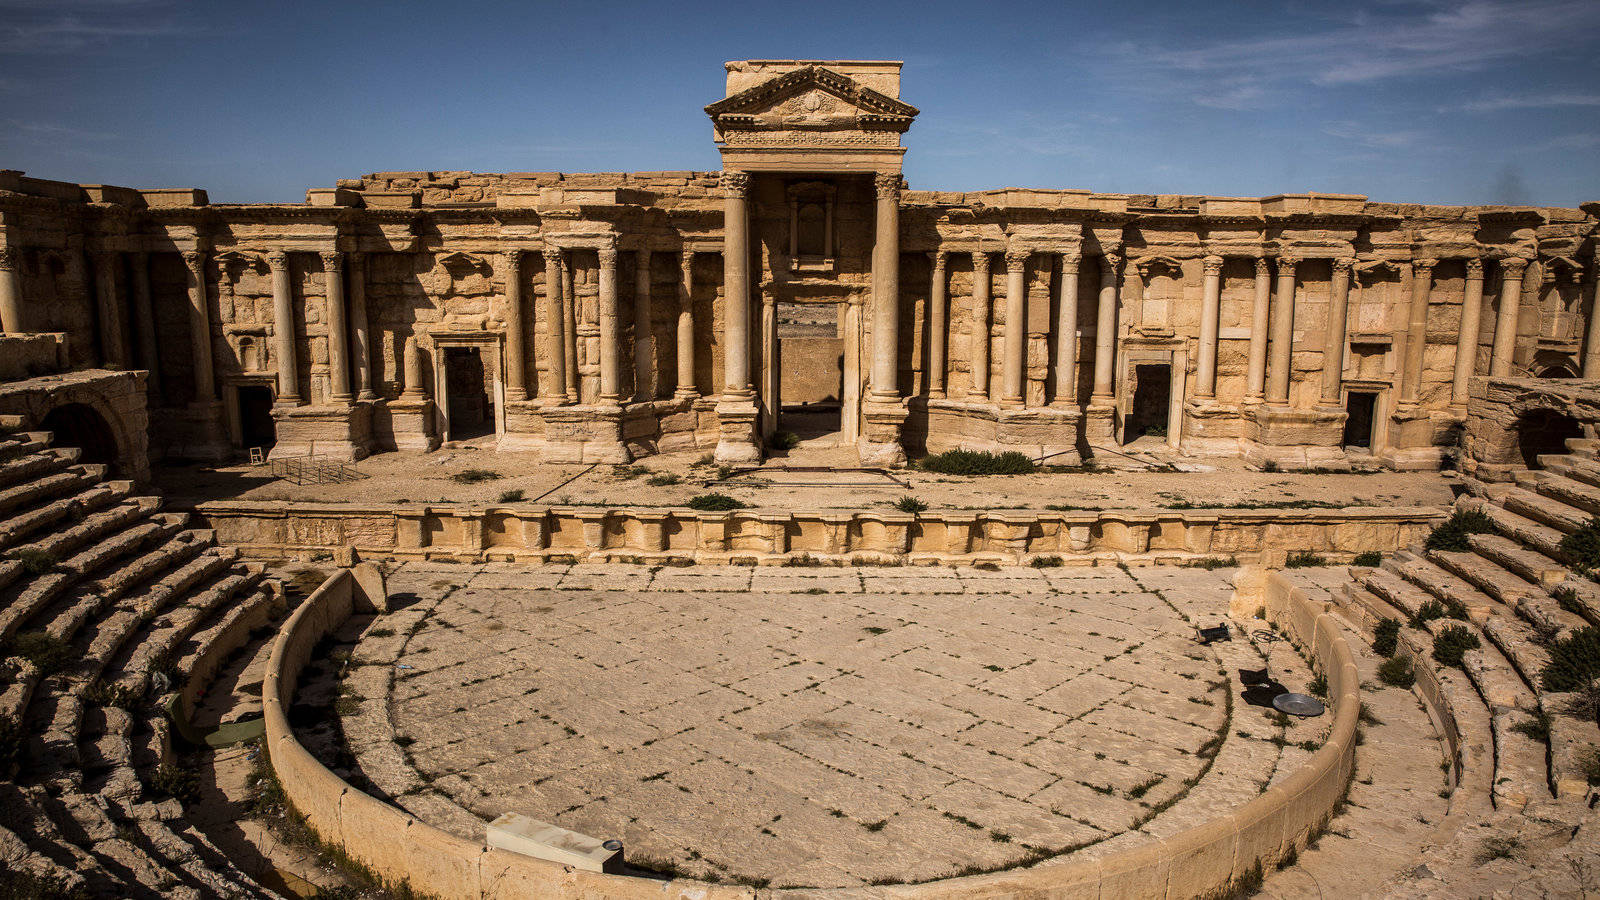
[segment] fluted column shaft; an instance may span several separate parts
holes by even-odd
[[[1111,405],[1114,401],[1114,360],[1118,298],[1117,269],[1122,259],[1116,254],[1107,253],[1101,257],[1101,270],[1097,309],[1096,348],[1093,388],[1090,401],[1091,405]]]
[[[598,307],[600,355],[599,367],[600,371],[599,403],[603,405],[618,405],[620,398],[620,349],[617,288],[617,267],[618,251],[614,248],[601,248],[599,252],[600,278],[598,289]]]
[[[634,369],[634,399],[639,402],[653,400],[656,395],[654,356],[654,338],[651,307],[652,280],[651,275],[651,251],[647,248],[636,251],[635,288],[632,320]]]
[[[574,266],[568,255],[564,252],[557,258],[562,286],[561,294],[563,307],[561,313],[563,368],[565,378],[564,389],[567,403],[577,403],[580,398],[580,377],[578,356],[577,324],[579,308],[575,287]]]
[[[1197,372],[1196,399],[1214,399],[1216,394],[1216,365],[1219,333],[1221,276],[1224,260],[1221,256],[1210,255],[1204,258],[1200,328],[1196,360]]]
[[[1347,330],[1349,284],[1354,259],[1342,258],[1333,260],[1330,303],[1324,344],[1321,395],[1321,401],[1324,406],[1336,406],[1341,397],[1344,354]]]
[[[947,281],[946,256],[942,250],[928,253],[933,264],[929,300],[929,398],[942,399],[946,396],[947,346],[948,333],[947,316]]]
[[[274,321],[273,325],[279,388],[277,402],[286,405],[301,405],[302,399],[298,378],[297,345],[295,334],[294,313],[288,254],[282,251],[273,251],[267,256],[271,277],[274,306]]]
[[[1420,395],[1423,366],[1425,362],[1427,314],[1431,293],[1433,268],[1435,264],[1433,260],[1416,260],[1411,264],[1412,278],[1405,353],[1399,402],[1404,403],[1415,403]]]
[[[212,403],[215,399],[210,320],[205,275],[206,253],[197,250],[183,252],[188,272],[188,286],[190,330],[195,390],[194,398],[197,403]]]
[[[749,256],[747,198],[750,176],[742,172],[724,172],[721,181],[725,192],[724,251],[725,326],[724,359],[724,393],[735,397],[747,397],[753,394],[750,377],[750,312],[748,278]]]
[[[1269,320],[1272,284],[1270,266],[1265,258],[1256,258],[1255,263],[1255,290],[1252,308],[1251,333],[1248,351],[1248,361],[1246,401],[1260,401],[1264,395],[1268,350]]]
[[[149,272],[149,254],[143,251],[132,254],[131,281],[131,294],[137,332],[138,366],[148,371],[147,382],[147,394],[151,399],[151,406],[159,405],[162,396],[159,360],[159,345],[156,328]]]
[[[877,402],[893,402],[899,399],[897,379],[898,371],[899,298],[898,292],[899,245],[898,204],[900,193],[900,176],[896,174],[878,174],[875,179],[876,201],[875,230],[872,263],[873,328],[873,354],[871,374],[871,396]]]
[[[1006,252],[1007,277],[1006,316],[1004,342],[1002,405],[1020,407],[1023,403],[1023,387],[1026,335],[1026,263],[1030,253],[1025,249],[1011,249]]]
[[[989,254],[980,250],[973,253],[973,316],[970,352],[971,399],[986,400],[989,394],[990,354],[990,300],[991,282]]]
[[[1061,272],[1056,327],[1056,356],[1053,406],[1065,406],[1072,404],[1076,398],[1077,337],[1078,323],[1079,256],[1075,253],[1061,253]]]
[[[677,372],[675,396],[680,399],[691,399],[699,396],[696,383],[695,325],[693,307],[693,267],[694,251],[684,249],[680,254],[680,291],[676,333],[677,347]]]
[[[526,354],[525,349],[525,315],[522,288],[522,265],[523,249],[511,248],[504,251],[505,303],[506,330],[505,334],[506,356],[506,400],[513,402],[527,400]]]
[[[1266,402],[1272,405],[1286,405],[1289,397],[1291,374],[1297,259],[1290,257],[1279,257],[1277,285],[1273,298],[1270,326],[1269,367]]]
[[[374,399],[370,321],[366,304],[367,258],[365,253],[353,252],[348,255],[348,287],[352,336],[352,362],[355,373],[357,396],[361,401]]]
[[[348,349],[349,345],[349,334],[344,292],[343,255],[340,251],[326,251],[319,254],[324,266],[328,320],[328,332],[327,339],[329,363],[330,399],[337,404],[348,404],[352,398],[350,390]]]
[[[566,384],[564,308],[560,258],[560,249],[546,246],[542,253],[545,265],[545,308],[547,329],[544,354],[547,362],[547,373],[548,392],[544,398],[548,405],[560,405],[566,401],[565,388]]]
[[[1523,273],[1528,261],[1520,258],[1507,258],[1500,262],[1500,297],[1491,355],[1490,376],[1503,377],[1510,374],[1514,356]]]
[[[20,277],[21,252],[12,246],[0,247],[0,329],[6,334],[18,334],[24,332],[21,312],[22,296]]]
[[[1473,258],[1466,261],[1466,277],[1462,311],[1460,321],[1452,386],[1452,404],[1461,405],[1467,402],[1470,379],[1474,373],[1477,357],[1480,336],[1484,279],[1484,267],[1481,259]],[[1591,347],[1593,340],[1593,317],[1591,317]],[[1585,378],[1590,377],[1586,367]]]

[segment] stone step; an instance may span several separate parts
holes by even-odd
[[[0,490],[0,516],[9,517],[18,511],[45,501],[77,493],[100,480],[92,477],[80,466],[74,466],[54,473]]]
[[[1544,470],[1595,487],[1600,487],[1600,462],[1591,457],[1568,455],[1540,455],[1539,461]]]
[[[1497,535],[1474,534],[1467,537],[1469,546],[1484,559],[1514,574],[1537,588],[1546,590],[1566,580],[1571,574],[1567,568],[1541,552],[1527,549],[1514,540]]]
[[[1562,556],[1559,547],[1561,540],[1565,533],[1507,509],[1486,499],[1467,496],[1457,501],[1457,508],[1480,512],[1489,517],[1504,536],[1530,549],[1537,551],[1554,560],[1560,560]]]
[[[111,601],[122,596],[135,587],[181,566],[204,550],[210,543],[209,533],[181,532],[140,556],[125,562],[112,571],[91,582],[88,587]]]
[[[1556,500],[1582,511],[1592,517],[1600,513],[1600,488],[1595,487],[1555,473],[1545,472],[1542,477],[1533,482],[1533,489],[1538,493]]]
[[[34,545],[44,538],[35,538],[35,533],[55,526],[64,521],[92,514],[123,500],[128,496],[132,485],[128,482],[108,482],[92,486],[76,494],[60,498],[14,515],[0,523],[0,547],[10,547],[14,551],[21,550],[31,538]]]
[[[169,522],[152,518],[102,539],[59,564],[59,568],[80,577],[96,571],[113,561],[142,551],[146,546],[166,540],[179,529]]]
[[[113,532],[127,527],[146,518],[153,512],[157,505],[152,498],[137,498],[89,515],[77,524],[54,532],[15,549],[19,553],[28,550],[50,554],[60,559],[68,558],[80,548]]]
[[[1596,748],[1600,746],[1600,724],[1564,714],[1576,699],[1572,694],[1552,694],[1541,695],[1541,701],[1549,723],[1550,774],[1558,799],[1585,801],[1593,789],[1588,781],[1589,769]]]
[[[1357,582],[1369,592],[1400,613],[1399,620],[1403,622],[1408,621],[1428,601],[1436,598],[1431,594],[1409,581],[1396,571],[1385,569],[1373,569],[1357,576]]]
[[[1517,726],[1535,722],[1533,710],[1496,709],[1493,715],[1493,731],[1496,749],[1494,795],[1497,809],[1521,810],[1530,803],[1551,798],[1547,760],[1548,746],[1542,741],[1536,740],[1517,730]]]
[[[1574,531],[1586,524],[1591,517],[1583,511],[1552,498],[1523,487],[1514,487],[1506,490],[1503,495],[1503,504],[1506,509],[1565,533]]]
[[[207,620],[213,618],[225,623],[231,613],[243,611],[247,617],[256,615],[255,597],[224,611],[236,597],[257,587],[261,580],[259,575],[236,568],[229,570],[213,583],[195,594],[184,604],[151,621],[148,631],[132,649],[117,676],[118,683],[130,688],[142,689],[148,686],[152,668],[163,659],[171,661],[176,683],[166,686],[170,691],[184,680],[183,659],[205,643],[202,639],[191,646],[187,644]],[[261,614],[260,622],[251,617],[252,628],[265,623],[273,611],[269,609]]]
[[[1369,635],[1380,620],[1388,618],[1404,623],[1409,617],[1403,610],[1394,606],[1363,583],[1352,581],[1341,585],[1340,606],[1358,630]],[[1404,584],[1403,580],[1386,572],[1396,581]]]
[[[0,488],[7,488],[42,478],[48,475],[60,472],[77,462],[78,453],[58,450],[48,450],[26,455],[4,462],[0,462]]]
[[[1518,602],[1538,589],[1490,561],[1472,552],[1463,552],[1432,550],[1427,552],[1428,559],[1474,586],[1501,604],[1514,608]]]
[[[1447,607],[1460,606],[1471,620],[1480,621],[1502,608],[1501,604],[1452,572],[1441,567],[1434,561],[1409,551],[1400,551],[1383,566],[1433,596]]]
[[[230,655],[249,642],[254,632],[268,625],[284,611],[282,602],[274,592],[256,586],[259,580],[252,581],[250,576],[239,576],[245,579],[236,592],[255,588],[243,601],[228,608],[222,617],[213,621],[203,630],[194,632],[182,646],[175,668],[189,691],[196,691],[210,683],[221,666],[225,664]]]

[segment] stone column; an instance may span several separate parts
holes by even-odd
[[[1278,260],[1278,276],[1271,314],[1271,328],[1269,352],[1269,368],[1266,401],[1269,405],[1284,406],[1288,404],[1291,375],[1297,258],[1281,255]]]
[[[1196,400],[1214,400],[1216,395],[1216,369],[1220,316],[1220,302],[1221,274],[1224,263],[1224,257],[1209,254],[1203,261],[1203,288],[1197,361]]]
[[[1248,365],[1246,402],[1258,402],[1263,400],[1268,351],[1268,329],[1271,292],[1271,276],[1270,265],[1265,257],[1255,259],[1255,289],[1251,323],[1251,334],[1248,353]]]
[[[990,356],[990,297],[991,283],[989,254],[979,249],[973,252],[973,312],[972,335],[969,349],[971,384],[971,399],[987,401],[989,392]]]
[[[1106,253],[1101,258],[1101,270],[1097,314],[1096,352],[1093,387],[1090,403],[1097,406],[1110,406],[1114,404],[1114,360],[1118,295],[1117,276],[1121,257],[1113,253]]]
[[[636,276],[633,313],[634,398],[636,402],[646,402],[654,399],[656,395],[656,375],[654,363],[654,337],[651,310],[651,294],[652,288],[650,267],[652,254],[648,247],[636,251]]]
[[[880,173],[875,177],[876,203],[875,229],[872,262],[873,332],[873,352],[870,399],[881,404],[897,402],[900,396],[897,383],[898,369],[899,300],[898,295],[899,244],[898,205],[902,180],[898,173]]]
[[[298,377],[297,348],[288,253],[281,251],[272,251],[266,255],[271,275],[274,305],[274,321],[273,326],[278,374],[278,405],[300,406],[302,402]]]
[[[400,399],[410,402],[424,401],[428,395],[423,375],[422,353],[416,335],[411,334],[406,337],[403,347],[403,375],[405,383]]]
[[[1425,359],[1427,315],[1432,283],[1432,273],[1435,262],[1429,258],[1412,261],[1412,277],[1405,353],[1399,402],[1404,404],[1415,403],[1419,396]]]
[[[1003,346],[1004,354],[1002,370],[1002,405],[1012,407],[1023,405],[1023,382],[1025,358],[1026,324],[1026,264],[1030,254],[1027,249],[1016,248],[1005,251],[1007,271],[1006,319]]]
[[[1484,278],[1483,261],[1477,257],[1466,260],[1466,282],[1458,338],[1452,388],[1452,405],[1465,405],[1468,398],[1469,381],[1475,370],[1480,337]],[[1591,346],[1593,346],[1594,320],[1591,316],[1590,328]],[[1590,377],[1586,368],[1584,375]]]
[[[542,252],[545,263],[545,289],[547,333],[545,344],[545,355],[547,362],[549,392],[543,399],[547,405],[563,405],[566,401],[565,387],[567,383],[565,363],[565,329],[563,324],[564,310],[560,258],[560,249],[546,246]]]
[[[617,267],[618,251],[610,246],[598,250],[600,266],[600,279],[598,289],[598,314],[600,338],[600,381],[598,402],[602,405],[617,406],[620,399],[620,349],[617,292]]]
[[[136,328],[138,332],[138,366],[148,371],[147,392],[153,406],[160,405],[161,387],[159,368],[159,347],[149,275],[149,254],[140,250],[132,255],[131,295]]]
[[[117,369],[127,368],[129,363],[127,350],[126,331],[124,324],[124,308],[118,289],[121,259],[117,251],[99,251],[93,255],[93,271],[99,322],[99,334],[102,357],[106,368]]]
[[[324,251],[319,254],[324,267],[328,324],[327,340],[329,364],[330,398],[333,403],[339,405],[348,405],[352,399],[349,376],[349,335],[344,294],[343,255],[341,251]]]
[[[205,273],[206,255],[203,251],[193,250],[182,253],[188,270],[189,319],[194,377],[194,395],[196,404],[209,404],[215,402],[214,377],[212,358],[212,343]]]
[[[947,282],[946,257],[942,250],[928,253],[933,265],[929,299],[929,399],[942,399],[946,398],[947,348],[948,331],[947,318]]]
[[[19,334],[24,332],[21,310],[22,296],[20,277],[21,253],[17,248],[6,246],[0,248],[0,328],[6,334]]]
[[[1597,269],[1600,269],[1600,259],[1593,259],[1588,266],[1582,283],[1587,285],[1591,303],[1590,314],[1587,325],[1586,351],[1582,371],[1582,377],[1587,380],[1600,379],[1600,281],[1597,281]]]
[[[1332,268],[1331,294],[1325,338],[1321,392],[1321,403],[1325,406],[1338,406],[1341,396],[1343,369],[1348,317],[1348,298],[1351,274],[1355,259],[1340,258],[1333,261]]]
[[[348,255],[350,315],[353,339],[352,346],[352,362],[355,370],[357,395],[358,399],[368,401],[376,398],[373,382],[370,322],[366,303],[367,257],[365,253],[353,252]]]
[[[580,400],[580,377],[578,355],[577,326],[578,305],[574,283],[574,271],[567,255],[564,251],[557,257],[562,287],[561,295],[563,304],[560,318],[562,333],[563,372],[565,377],[564,388],[567,403],[574,404]]]
[[[1053,406],[1070,406],[1075,402],[1077,379],[1076,375],[1078,340],[1078,283],[1080,259],[1076,251],[1061,253],[1061,273],[1056,328],[1056,361]]]
[[[518,402],[527,400],[525,317],[522,289],[522,262],[523,250],[519,248],[508,248],[503,252],[505,285],[506,347],[506,388],[505,399],[509,402]]]
[[[747,203],[750,175],[742,172],[724,172],[721,180],[725,191],[724,254],[724,313],[725,327],[724,356],[724,394],[732,397],[747,398],[752,395],[749,364],[750,330],[750,309],[748,283],[749,252]]]
[[[1504,377],[1510,374],[1514,357],[1523,273],[1528,260],[1517,258],[1507,258],[1500,261],[1500,297],[1498,314],[1494,333],[1489,374],[1494,377]]]
[[[681,400],[693,400],[699,396],[695,380],[695,327],[693,307],[693,268],[694,250],[680,250],[680,292],[676,334],[677,346],[677,374],[674,398]]]

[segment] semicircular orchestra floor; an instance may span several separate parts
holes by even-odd
[[[1273,718],[1227,699],[1234,668],[1265,664],[1250,640],[1202,647],[1194,628],[1227,615],[1227,572],[1161,569],[678,568],[411,564],[391,575],[390,590],[411,604],[365,625],[340,708],[346,768],[365,786],[435,825],[481,840],[484,822],[510,810],[625,845],[629,862],[662,872],[757,885],[828,887],[921,881],[1023,865],[1102,842],[1127,843],[1183,810],[1185,820],[1225,812],[1292,767],[1298,737]],[[1202,803],[1197,795],[1225,740],[1253,744],[1237,782]],[[1275,675],[1296,665],[1292,652],[1277,651]]]

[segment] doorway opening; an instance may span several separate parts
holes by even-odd
[[[119,470],[119,451],[113,430],[104,418],[90,406],[79,403],[69,403],[52,410],[40,421],[39,428],[52,434],[52,446],[60,448],[77,448],[80,452],[79,462],[110,465],[113,475]]]
[[[238,385],[237,392],[241,439],[245,450],[256,448],[270,450],[276,442],[276,431],[272,411],[274,401],[272,389],[266,385]]]
[[[1342,445],[1347,448],[1372,449],[1374,428],[1378,394],[1370,391],[1348,391],[1346,405],[1347,418],[1343,430]]]
[[[1520,453],[1526,466],[1530,469],[1541,469],[1542,465],[1537,458],[1542,455],[1557,455],[1567,453],[1567,440],[1583,437],[1583,430],[1578,421],[1571,416],[1551,410],[1540,409],[1527,412],[1518,418],[1515,425]]]
[[[1129,444],[1145,437],[1158,438],[1164,442],[1168,434],[1171,393],[1171,364],[1139,364],[1134,367],[1135,386],[1130,409],[1124,422],[1123,433],[1123,444]]]
[[[798,441],[828,446],[840,439],[842,429],[843,355],[844,348],[840,330],[839,303],[777,303],[778,368],[780,373],[778,429],[793,434]]]
[[[494,411],[488,388],[489,378],[480,349],[476,347],[445,347],[444,354],[447,428],[449,439],[455,441],[472,439],[494,433]]]

